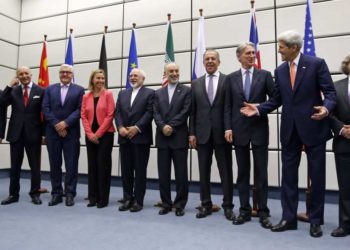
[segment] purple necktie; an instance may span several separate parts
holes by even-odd
[[[68,88],[68,86],[66,85],[62,85],[61,88],[61,104],[63,105],[67,94]]]

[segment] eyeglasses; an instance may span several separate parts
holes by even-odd
[[[60,74],[72,74],[74,72],[68,71],[59,71]]]

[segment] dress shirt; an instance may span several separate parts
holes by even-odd
[[[213,82],[213,100],[215,100],[216,93],[218,85],[218,84],[220,73],[221,72],[217,71],[211,75],[214,77],[212,78]],[[208,94],[209,77],[210,76],[207,72],[205,75],[206,76],[205,78],[206,90]]]
[[[295,65],[295,75],[297,75],[297,71],[299,63],[301,53],[299,52],[298,56],[293,60],[293,61]],[[291,62],[288,62],[289,67],[290,69],[291,63]]]
[[[130,105],[131,107],[133,103],[141,87],[142,86],[140,86],[136,88],[132,88],[131,100]]]
[[[252,79],[254,71],[254,67],[252,67],[248,69],[241,68],[242,77],[243,85],[243,90],[245,90],[245,83],[246,75],[246,71],[249,71],[250,81],[251,85],[252,83]]]
[[[168,83],[168,90],[169,104],[171,103],[172,98],[174,94],[174,92],[176,88],[178,83],[174,84]]]
[[[31,82],[27,85],[28,99],[29,101],[30,92],[33,85],[33,82]],[[25,88],[23,84],[21,84],[22,90],[23,96],[24,94]]]

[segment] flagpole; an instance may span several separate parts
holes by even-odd
[[[258,209],[257,198],[258,200],[255,181],[255,176],[254,167],[252,168],[253,174],[253,178],[252,195],[252,199],[253,205],[251,213],[252,218],[253,217],[257,217],[258,215]],[[250,2],[251,6],[251,10],[255,9],[254,8],[255,0],[251,0]]]

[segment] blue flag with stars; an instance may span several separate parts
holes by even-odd
[[[72,34],[69,35],[69,36],[67,48],[65,60],[65,64],[71,65],[72,66],[74,65],[73,58],[73,51],[72,38]]]
[[[134,29],[132,29],[132,34],[131,38],[129,54],[128,63],[127,77],[126,84],[126,89],[131,89],[131,85],[129,80],[129,76],[133,68],[138,68],[138,63],[137,52],[135,34]]]
[[[303,53],[306,55],[312,56],[316,56],[315,49],[314,39],[313,32],[311,17],[310,4],[310,0],[307,0],[306,11],[305,25],[304,38],[304,49]]]

